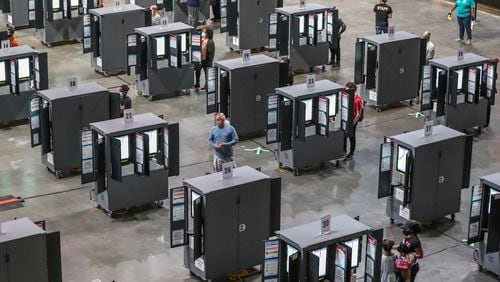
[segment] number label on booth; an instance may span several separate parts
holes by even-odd
[[[10,47],[10,40],[2,40],[1,43],[1,48],[4,49],[9,49]]]
[[[308,76],[307,74],[306,81],[306,85],[308,89],[311,89],[315,87],[315,83],[316,79],[315,74],[309,74]]]
[[[429,119],[426,119],[424,123],[424,137],[428,137],[432,135],[433,131],[433,120]]]
[[[133,109],[125,109],[123,113],[124,122],[125,124],[132,123],[133,123],[134,119],[134,113]]]
[[[321,219],[321,234],[327,234],[331,232],[331,214],[324,216]]]
[[[306,6],[305,1],[306,0],[299,0],[299,7],[301,8],[305,8],[305,4]]]
[[[457,60],[459,61],[463,60],[464,56],[464,50],[460,48],[460,49],[457,50]]]
[[[76,77],[72,77],[68,78],[68,90],[73,91],[77,89],[78,83],[78,78]]]
[[[388,36],[389,38],[393,38],[395,35],[395,26],[389,26],[388,29]]]
[[[244,49],[246,50],[242,50],[242,61],[243,63],[247,63],[251,61],[251,50],[249,49]]]
[[[222,178],[224,179],[228,179],[233,177],[233,167],[234,163],[232,162],[226,162],[222,164]]]

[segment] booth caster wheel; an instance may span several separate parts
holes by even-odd
[[[390,223],[393,224],[395,223],[395,220],[392,218],[390,218]]]
[[[50,43],[46,43],[47,47],[52,48],[52,44]]]
[[[326,68],[324,64],[322,67],[322,72],[325,72],[326,70]]]
[[[164,201],[160,200],[158,201],[157,201],[154,203],[156,207],[160,209],[161,208],[163,207],[163,202]]]
[[[377,112],[382,112],[382,107],[378,106],[376,108]]]
[[[451,221],[455,222],[453,221],[455,221],[455,216],[456,218],[455,214],[451,214]]]
[[[62,178],[62,174],[60,172],[56,171],[55,174],[55,175],[57,179],[61,179]]]
[[[114,214],[113,211],[109,210],[111,211],[106,211],[106,215],[111,218],[113,218]]]
[[[233,52],[235,50],[231,47],[229,47],[230,52]]]
[[[338,160],[336,160],[335,163],[336,168],[338,168],[340,165],[340,161]]]
[[[293,170],[294,176],[299,176],[300,174],[300,169],[296,168],[294,169]]]
[[[104,77],[108,77],[109,75],[109,73],[105,71],[103,73]]]

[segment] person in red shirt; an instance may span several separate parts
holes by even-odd
[[[15,47],[20,46],[20,43],[18,39],[14,36],[15,30],[13,27],[8,27],[7,32],[8,37],[10,41],[10,47]]]
[[[353,116],[354,114],[353,129],[352,134],[349,138],[350,146],[350,150],[346,157],[348,159],[352,158],[354,154],[356,145],[356,130],[358,123],[364,114],[364,110],[363,101],[359,94],[356,90],[357,90],[357,85],[353,82],[349,82],[345,85],[347,90],[353,89],[355,92],[354,103],[354,107]]]

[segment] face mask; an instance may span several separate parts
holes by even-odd
[[[216,123],[218,127],[223,127],[221,126],[225,123],[222,121],[216,121]]]
[[[407,236],[412,234],[413,233],[409,230],[403,230],[403,235]]]
[[[206,37],[206,33],[204,32],[203,31],[201,35],[203,36],[201,37]]]

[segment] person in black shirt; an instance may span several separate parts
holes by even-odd
[[[122,118],[123,116],[123,111],[126,109],[131,109],[132,107],[132,102],[129,96],[128,95],[129,88],[128,86],[124,84],[125,85],[121,85],[119,90],[121,98],[120,99],[120,114]]]
[[[389,22],[389,18],[392,18],[392,11],[393,13],[391,6],[387,5],[387,0],[381,0],[379,4],[376,4],[373,10],[375,12],[375,16],[376,34],[387,33],[388,31]]]
[[[341,35],[346,29],[347,28],[344,22],[340,18],[336,17],[334,17],[333,21],[333,25],[332,38],[329,46],[331,55],[330,63],[334,67],[339,67],[340,65],[340,56],[341,54],[340,49],[340,45]]]
[[[400,244],[397,246],[397,250],[408,258],[412,258],[415,260],[411,264],[409,271],[410,281],[414,282],[417,274],[419,270],[419,266],[418,259],[420,259],[424,256],[421,243],[417,235],[419,233],[422,231],[421,224],[413,220],[410,220],[403,225],[403,231],[404,237]],[[407,280],[401,274],[398,281],[403,282]]]

